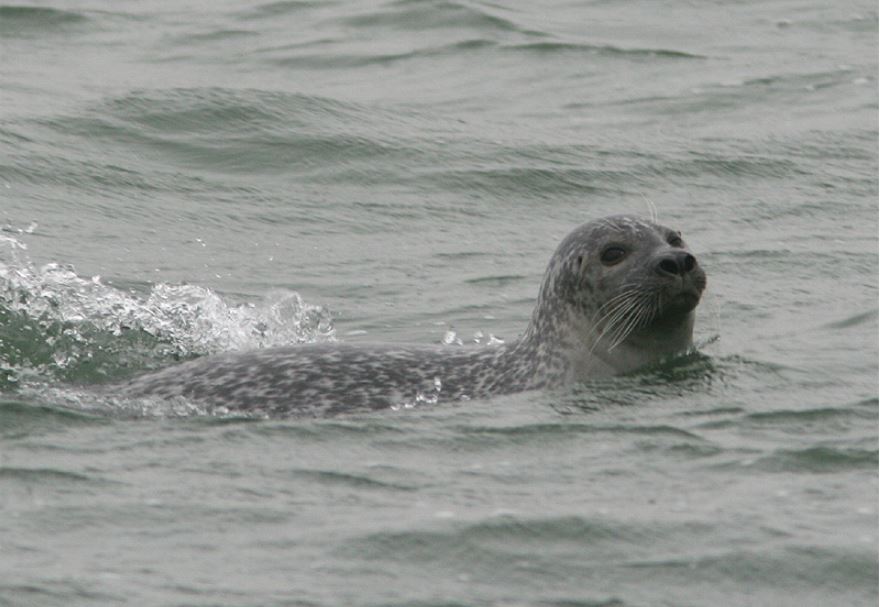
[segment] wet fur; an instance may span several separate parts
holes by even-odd
[[[126,397],[182,398],[214,408],[279,416],[300,412],[333,413],[355,409],[378,409],[426,401],[484,398],[499,394],[559,386],[600,376],[624,373],[692,347],[693,311],[706,284],[704,272],[699,268],[676,281],[655,271],[657,260],[674,248],[669,243],[673,230],[632,216],[614,216],[580,226],[564,239],[549,262],[529,325],[518,340],[499,346],[468,347],[326,344],[286,347],[207,357],[138,377],[116,388],[114,393]],[[623,262],[610,267],[600,261],[601,250],[611,242],[630,251]]]

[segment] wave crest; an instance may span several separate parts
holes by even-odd
[[[58,380],[91,383],[118,378],[136,371],[159,367],[174,361],[216,352],[335,340],[335,330],[328,309],[307,303],[296,292],[284,290],[271,292],[260,302],[231,303],[209,288],[192,285],[171,285],[162,283],[124,290],[105,282],[98,276],[81,278],[71,265],[50,263],[37,267],[27,258],[25,245],[13,238],[0,235],[0,390],[11,390],[19,386]]]

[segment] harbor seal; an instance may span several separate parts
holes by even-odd
[[[605,376],[626,373],[691,348],[695,310],[706,284],[706,275],[678,232],[633,216],[620,215],[580,225],[563,240],[549,262],[529,324],[519,339],[502,345],[463,347],[379,344],[375,345],[326,343],[275,348],[208,356],[137,377],[115,388],[115,394],[125,397],[181,398],[217,410],[282,417],[299,413],[330,414],[357,409],[380,409],[427,401],[471,399],[542,388],[552,388]]]

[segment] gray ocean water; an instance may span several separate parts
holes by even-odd
[[[878,18],[876,2],[628,0],[509,2],[442,0],[136,2],[23,1],[0,9],[0,606],[147,605],[228,606],[873,606],[878,601]],[[247,419],[214,416],[180,404],[99,401],[91,386],[208,353],[312,341],[449,343],[515,339],[527,322],[544,267],[561,237],[581,222],[617,212],[647,214],[653,204],[661,222],[681,230],[709,275],[709,290],[698,312],[697,353],[660,370],[553,391],[312,419]]]

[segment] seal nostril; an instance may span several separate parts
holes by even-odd
[[[659,260],[656,266],[658,273],[676,276],[682,276],[693,271],[697,267],[697,262],[694,256],[689,253],[680,251]]]
[[[685,272],[691,272],[696,266],[696,260],[692,254],[686,254],[682,262],[682,266]]]
[[[661,272],[675,275],[679,274],[679,268],[677,263],[673,259],[669,258],[664,258],[658,263],[658,268]]]

